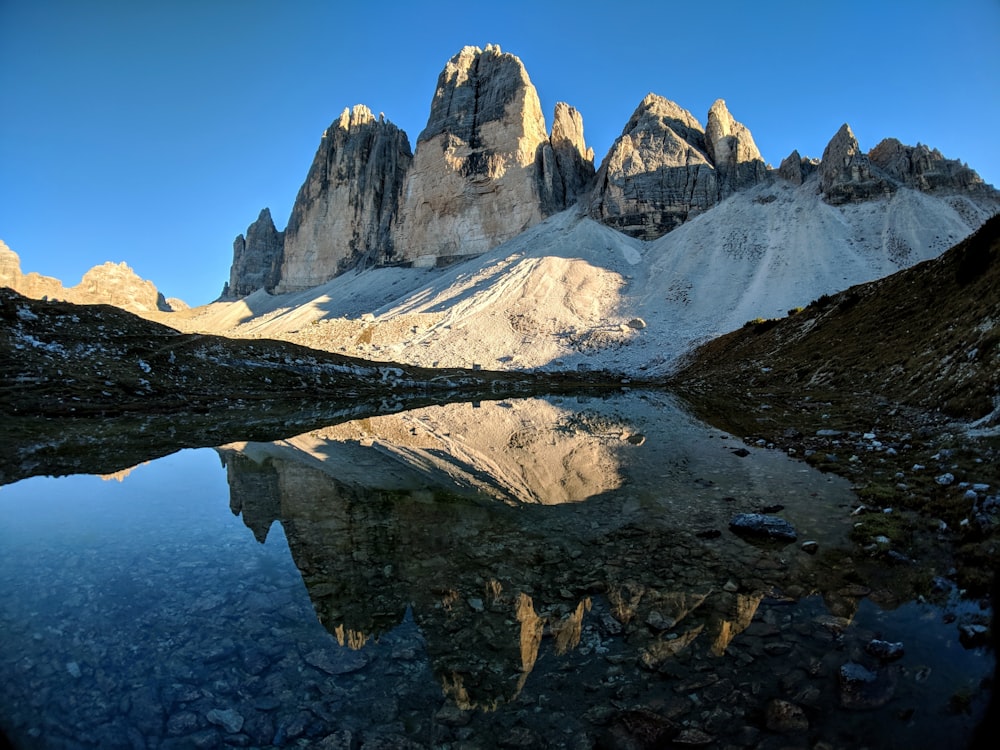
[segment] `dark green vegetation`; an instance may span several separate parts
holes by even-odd
[[[940,257],[892,276],[819,299],[783,319],[755,321],[696,350],[671,381],[702,418],[748,440],[781,448],[821,469],[851,478],[866,510],[859,513],[854,537],[868,552],[897,565],[922,564],[932,573],[947,573],[950,547],[958,551],[957,583],[976,592],[984,591],[1000,562],[998,520],[989,500],[1000,492],[1000,440],[997,436],[1000,388],[1000,217],[994,217],[972,236]]]

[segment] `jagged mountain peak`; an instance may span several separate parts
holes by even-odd
[[[834,205],[864,201],[889,194],[895,190],[896,185],[887,179],[877,170],[873,170],[871,162],[867,155],[863,153],[853,132],[848,124],[844,123],[830,141],[824,150],[819,168],[820,178],[820,188],[825,200]]]
[[[796,150],[775,171],[767,167],[748,127],[736,120],[722,97],[711,104],[704,127],[690,111],[652,91],[641,100],[595,174],[593,154],[584,141],[582,114],[564,102],[556,103],[549,133],[534,86],[521,59],[493,44],[484,47],[466,46],[448,60],[439,75],[427,122],[412,152],[406,134],[362,104],[344,110],[325,132],[312,167],[298,195],[284,236],[278,280],[264,281],[264,289],[286,292],[318,285],[350,269],[389,264],[443,265],[487,251],[573,204],[593,218],[632,237],[648,240],[660,237],[733,196],[777,177],[798,186],[808,181],[829,205],[840,205],[889,197],[901,187],[944,193],[955,191],[995,205],[998,195],[971,170],[922,145],[910,147],[888,138],[865,155],[849,125],[844,124],[827,144],[822,161],[802,158]],[[259,276],[229,284],[241,293],[263,282]],[[250,246],[234,244],[234,274],[240,254],[253,256]]]
[[[426,126],[417,139],[418,145],[443,133],[449,133],[465,141],[472,147],[482,123],[502,120],[508,116],[507,109],[513,105],[523,111],[522,119],[526,127],[535,127],[545,131],[545,123],[537,93],[521,60],[515,55],[502,52],[499,46],[488,44],[485,49],[467,46],[449,60],[439,76]]]
[[[602,163],[589,208],[592,217],[633,237],[654,239],[670,231],[734,193],[759,183],[767,177],[767,169],[748,129],[734,119],[720,98],[709,112],[709,127],[707,132],[691,113],[676,103],[651,93],[644,98]]]
[[[704,150],[704,128],[694,115],[675,102],[654,93],[649,93],[643,99],[630,118],[622,132],[622,136],[638,132],[668,129],[678,137],[696,148]]]

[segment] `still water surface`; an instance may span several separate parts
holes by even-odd
[[[872,562],[846,541],[855,500],[846,484],[768,450],[737,455],[742,442],[694,420],[663,395],[633,394],[607,399],[537,399],[434,407],[338,425],[272,443],[244,443],[177,453],[109,477],[32,478],[0,489],[0,726],[17,748],[536,746],[625,747],[669,737],[682,744],[767,748],[828,742],[830,747],[960,746],[975,724],[993,655],[959,643],[957,624],[978,614],[954,595],[933,605],[915,600],[911,584],[868,586]],[[797,542],[760,544],[731,533],[728,519],[751,510],[772,512],[796,526]],[[904,656],[885,662],[865,651],[872,638],[904,643]],[[806,539],[820,544],[814,555],[799,548]]]

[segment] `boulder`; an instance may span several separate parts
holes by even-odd
[[[729,527],[735,533],[749,537],[789,542],[794,541],[798,537],[796,531],[792,525],[780,517],[755,513],[744,513],[736,515],[730,522]]]

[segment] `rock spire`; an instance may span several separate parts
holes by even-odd
[[[264,208],[260,213],[257,220],[248,227],[246,235],[238,235],[233,244],[233,260],[230,273],[230,279],[223,292],[223,297],[244,297],[259,289],[270,291],[278,284],[281,265],[283,257],[284,233],[277,231],[268,208]]]
[[[345,109],[340,116],[324,133],[305,181],[297,195],[284,237],[284,254],[277,291],[291,291],[318,285],[351,268],[377,264],[395,259],[390,230],[405,176],[413,158],[406,133],[380,115],[377,119],[365,105],[357,105],[352,109]]]
[[[763,181],[767,175],[767,168],[749,130],[733,118],[722,99],[718,99],[709,110],[705,134],[706,149],[716,169],[720,199]]]
[[[825,148],[819,168],[820,180],[820,189],[825,200],[834,205],[871,199],[889,193],[894,189],[894,185],[885,179],[877,170],[873,170],[870,159],[861,151],[857,140],[848,124],[844,123]]]

